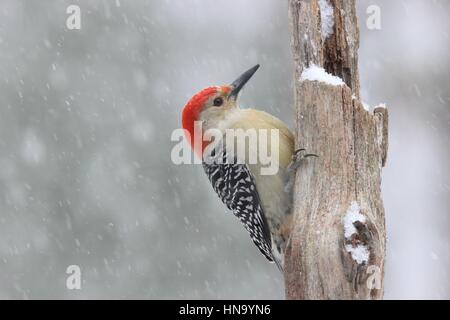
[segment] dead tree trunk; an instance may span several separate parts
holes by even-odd
[[[385,108],[378,107],[371,113],[365,109],[360,99],[358,65],[359,31],[354,0],[289,0],[289,13],[292,31],[292,48],[295,66],[295,101],[297,113],[297,148],[306,148],[308,152],[317,154],[320,158],[308,158],[301,164],[296,177],[294,207],[294,222],[290,244],[286,250],[285,263],[285,275],[286,295],[287,299],[379,299],[383,297],[383,284],[385,249],[385,219],[380,187],[381,183],[381,170],[385,163],[387,151],[388,115]],[[303,71],[314,65],[324,68],[326,72],[342,79],[345,85],[333,85],[325,80],[304,80]]]

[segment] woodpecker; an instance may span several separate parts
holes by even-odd
[[[265,112],[253,109],[241,109],[239,105],[238,96],[244,86],[258,69],[259,64],[240,75],[231,85],[215,86],[209,87],[194,95],[184,108],[182,115],[182,125],[185,130],[188,141],[198,156],[202,157],[203,168],[211,183],[214,190],[222,201],[243,224],[253,241],[260,251],[268,260],[277,264],[278,268],[282,271],[284,263],[284,252],[290,232],[290,226],[292,218],[292,161],[295,157],[294,146],[294,136],[285,124],[277,118]],[[208,155],[203,154],[208,143],[204,142],[198,147],[194,142],[195,128],[195,122],[202,122],[202,134],[209,129],[218,129],[223,135],[223,141],[226,141],[227,129],[243,129],[268,130],[277,129],[279,133],[279,158],[277,162],[278,170],[275,175],[261,175],[261,163],[248,163],[248,158],[242,163],[238,161],[229,161],[229,147],[225,144],[218,148],[213,149]],[[246,146],[246,153],[257,152],[254,147]],[[218,161],[206,162],[204,156],[209,156]],[[268,150],[270,150],[270,140],[268,142]]]

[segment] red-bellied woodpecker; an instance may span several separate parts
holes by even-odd
[[[203,160],[203,167],[215,191],[228,208],[238,217],[263,255],[269,260],[275,262],[282,271],[283,266],[285,246],[289,236],[290,228],[292,200],[292,188],[286,188],[291,177],[289,167],[294,155],[294,136],[283,122],[268,113],[252,109],[241,109],[238,104],[238,94],[243,87],[256,71],[259,64],[244,73],[230,85],[209,87],[196,94],[183,109],[182,124],[192,147]],[[251,163],[247,160],[252,159],[252,153],[258,152],[258,148],[247,144],[245,148],[246,156],[243,161],[238,161],[238,156],[233,155],[230,162],[230,145],[225,143],[219,147],[214,148],[206,154],[208,143],[204,141],[199,145],[195,143],[195,122],[202,123],[202,135],[209,129],[219,130],[224,141],[228,141],[225,136],[230,133],[229,129],[256,130],[258,139],[262,139],[258,132],[264,130],[269,131],[275,129],[278,135],[278,146],[268,139],[266,148],[279,156],[274,160],[277,168],[275,174],[267,175],[260,174],[263,166],[261,162]],[[205,162],[205,156],[212,157],[214,161]],[[275,145],[277,150],[270,150]],[[255,159],[261,159],[258,154]]]

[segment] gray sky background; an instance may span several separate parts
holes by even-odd
[[[262,0],[226,1],[175,0],[169,1],[50,1],[3,0],[0,9],[0,298],[59,298],[68,299],[91,298],[213,298],[280,299],[284,297],[283,280],[276,267],[266,262],[237,220],[225,208],[214,193],[200,166],[175,166],[170,159],[172,130],[181,127],[181,110],[192,95],[206,86],[228,83],[243,71],[257,63],[263,65],[244,91],[241,101],[243,106],[260,108],[276,115],[294,127],[292,65],[286,1]],[[383,173],[383,190],[388,232],[388,243],[385,288],[385,298],[450,298],[449,259],[449,221],[450,203],[449,142],[450,108],[449,21],[450,3],[445,0],[358,0],[361,33],[360,64],[362,95],[368,104],[387,103],[390,114],[390,143],[388,164]],[[381,7],[382,30],[371,31],[365,26],[366,9],[371,3]],[[65,269],[72,264],[82,267],[82,290],[67,290]],[[81,7],[81,31],[66,30],[67,6],[73,3]]]

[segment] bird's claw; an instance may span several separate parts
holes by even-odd
[[[319,155],[306,153],[306,149],[302,148],[294,151],[291,164],[288,166],[287,171],[287,178],[288,176],[285,186],[285,191],[290,193],[293,189],[294,182],[295,178],[295,174],[297,170],[301,165],[302,161],[310,157],[320,157],[318,156]]]
[[[296,163],[306,158],[313,157],[320,157],[316,154],[312,154],[314,153],[309,154],[307,152],[305,155],[306,149],[302,148],[294,151],[292,162],[295,163]]]

